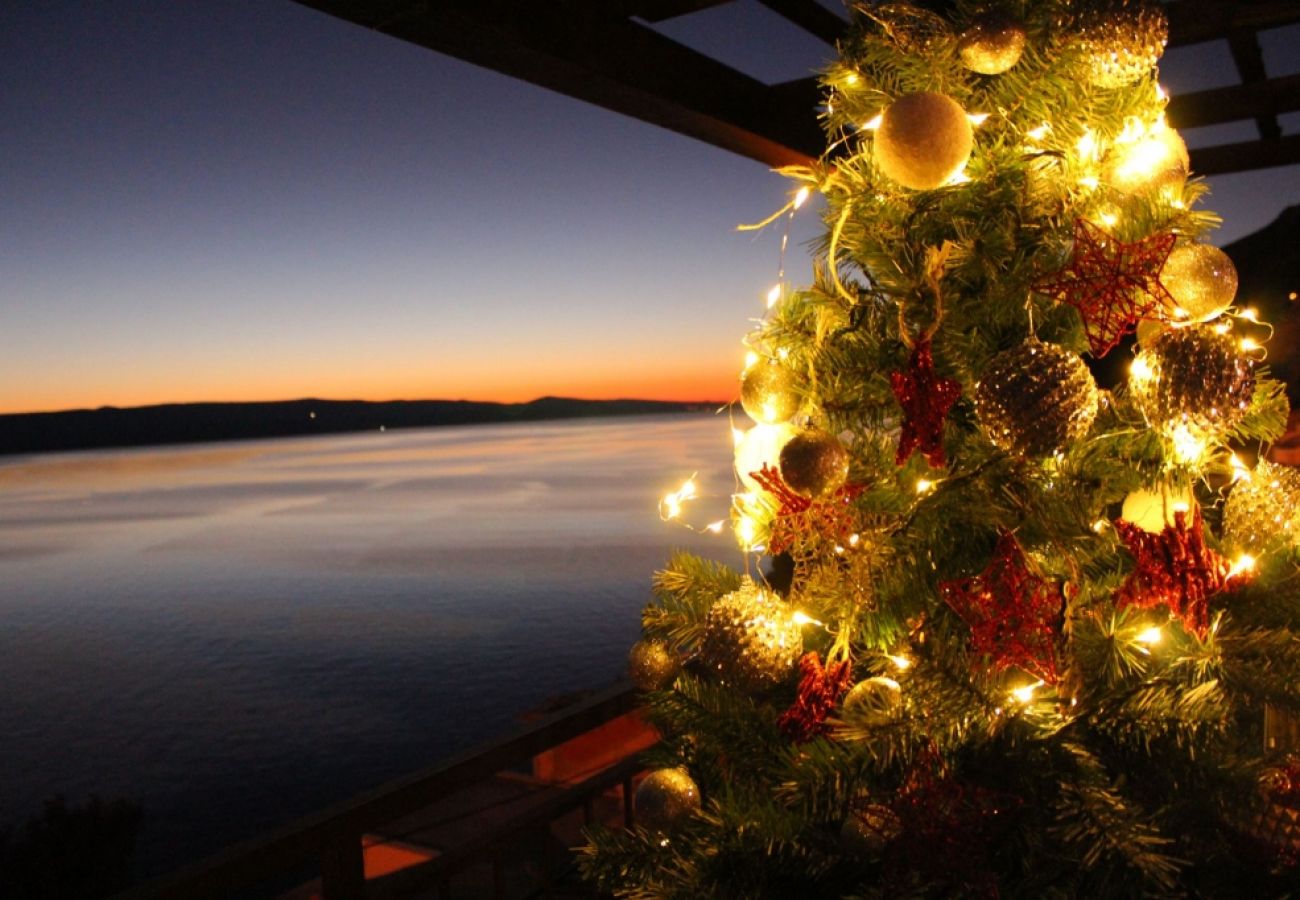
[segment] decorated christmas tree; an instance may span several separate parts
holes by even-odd
[[[1287,398],[1264,364],[1269,328],[1235,303],[1236,270],[1207,237],[1216,224],[1179,134],[1166,122],[1156,67],[1168,33],[1161,7],[1128,0],[959,0],[943,14],[902,3],[859,3],[838,61],[824,76],[827,153],[815,166],[783,170],[802,190],[824,196],[826,225],[807,288],[778,290],[762,323],[750,333],[738,400],[753,424],[736,436],[737,487],[729,519],[744,560],[736,568],[680,554],[657,577],[630,668],[663,739],[635,796],[635,827],[591,832],[582,867],[601,890],[632,897],[1276,896],[1300,885],[1300,763],[1292,755],[1300,693],[1300,477],[1263,456],[1286,427]],[[1127,362],[1118,383],[1097,383],[1098,360],[1117,353]],[[668,499],[670,514],[689,515],[689,489]]]

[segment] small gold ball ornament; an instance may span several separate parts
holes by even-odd
[[[1123,193],[1131,194],[1150,189],[1177,189],[1184,183],[1190,170],[1190,159],[1185,142],[1175,129],[1163,124],[1156,126],[1135,140],[1115,144],[1107,155],[1102,175],[1107,184]]]
[[[1159,5],[1141,0],[1085,0],[1076,21],[1078,47],[1087,65],[1087,79],[1093,86],[1111,89],[1123,87],[1133,83],[1150,71],[1161,57],[1168,39],[1168,18]]]
[[[740,399],[744,411],[757,423],[772,425],[786,422],[798,413],[802,405],[793,373],[778,362],[760,360],[746,369],[742,375]]]
[[[1300,471],[1260,459],[1252,473],[1241,478],[1233,485],[1224,506],[1223,524],[1225,537],[1236,547],[1258,555],[1270,550],[1294,544],[1300,539]]]
[[[933,92],[921,92],[906,95],[893,102],[884,112],[874,140],[873,159],[885,175],[905,187],[917,190],[933,189],[946,183],[965,167],[973,147],[972,126],[961,106],[945,94]]]
[[[758,586],[747,577],[739,588],[716,601],[706,615],[699,650],[699,659],[706,668],[718,674],[722,681],[748,691],[758,691],[777,683],[790,674],[802,652],[802,633],[790,606],[775,594]]]
[[[886,805],[872,803],[852,811],[845,820],[840,833],[843,848],[851,855],[869,857],[877,856],[903,832],[902,823],[895,812]]]
[[[677,657],[662,640],[644,639],[634,643],[629,653],[629,675],[634,684],[642,691],[652,691],[662,689],[673,681],[680,669],[680,663]]]
[[[849,469],[849,454],[836,436],[816,429],[806,429],[792,438],[780,451],[780,474],[786,484],[797,493],[810,498],[824,497],[839,489],[846,482]]]
[[[886,676],[875,676],[861,681],[854,685],[846,695],[842,703],[844,712],[871,725],[883,725],[895,719],[899,713],[902,705],[901,688],[897,681]]]
[[[1255,385],[1254,362],[1242,353],[1236,338],[1206,325],[1194,325],[1182,328],[1172,328],[1160,334],[1141,350],[1130,369],[1129,384],[1131,395],[1151,426],[1170,430],[1183,426],[1208,431],[1219,431],[1237,425],[1249,409]]]
[[[1099,392],[1087,366],[1079,356],[1059,346],[1032,339],[1020,346],[1000,353],[993,359],[975,389],[975,403],[978,419],[992,442],[1006,452],[1030,456],[1045,456],[1086,435],[1096,415],[1099,404]]]
[[[1180,511],[1189,512],[1195,502],[1191,488],[1176,489],[1166,485],[1162,485],[1155,489],[1137,489],[1126,495],[1122,505],[1121,518],[1149,533],[1159,533],[1175,523],[1175,514]]]
[[[634,814],[638,823],[652,831],[668,831],[688,819],[702,805],[698,787],[685,768],[675,767],[655,770],[642,780],[634,795]]]
[[[1182,244],[1172,251],[1160,273],[1160,280],[1176,301],[1175,318],[1197,322],[1210,320],[1222,314],[1234,301],[1238,286],[1238,274],[1229,256],[1218,248],[1207,244]]]
[[[1011,17],[998,13],[984,13],[975,17],[968,28],[962,33],[958,45],[959,58],[967,68],[979,74],[994,75],[1004,73],[1013,67],[1020,59],[1026,43],[1026,33],[1023,25]]]

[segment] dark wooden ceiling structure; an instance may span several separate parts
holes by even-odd
[[[815,114],[821,95],[815,77],[768,85],[659,33],[652,25],[737,0],[320,0],[296,0],[302,4],[359,25],[699,139],[773,166],[807,162],[821,153],[825,141]],[[1207,175],[1300,163],[1300,134],[1283,135],[1277,116],[1300,109],[1300,75],[1268,77],[1257,36],[1260,31],[1300,22],[1300,3],[1295,0],[1173,0],[1167,4],[1171,48],[1226,39],[1241,83],[1172,97],[1168,110],[1169,121],[1180,129],[1253,120],[1259,137],[1243,142],[1193,149],[1192,171]],[[815,0],[756,0],[832,47],[846,22]]]

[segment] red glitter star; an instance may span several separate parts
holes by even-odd
[[[1115,597],[1120,605],[1147,608],[1166,606],[1190,630],[1203,639],[1208,632],[1209,622],[1208,597],[1245,581],[1241,575],[1231,575],[1229,565],[1221,555],[1205,545],[1200,508],[1195,507],[1189,524],[1187,511],[1174,512],[1174,522],[1158,533],[1150,533],[1123,519],[1115,523],[1118,532],[1135,558],[1136,567]]]
[[[934,369],[930,338],[922,338],[914,344],[905,371],[891,373],[890,379],[893,392],[904,413],[895,465],[903,465],[914,450],[919,448],[931,466],[939,468],[946,464],[942,443],[944,421],[951,407],[962,392],[959,381],[939,377]]]
[[[1017,666],[1050,684],[1058,680],[1056,646],[1062,615],[1063,596],[1061,587],[1038,576],[1028,569],[1024,553],[1013,535],[1008,533],[1001,538],[991,561],[981,575],[940,583],[941,597],[970,626],[972,647],[977,653],[991,657],[994,672]]]
[[[1050,278],[1036,283],[1034,289],[1076,308],[1082,317],[1092,353],[1099,358],[1104,356],[1142,319],[1163,318],[1177,303],[1159,280],[1159,274],[1177,239],[1173,233],[1158,234],[1130,243],[1122,242],[1082,218],[1075,221],[1073,254],[1070,264]]]
[[[845,484],[838,489],[828,498],[813,500],[796,493],[782,479],[778,469],[765,463],[760,470],[748,474],[765,489],[780,503],[768,543],[768,551],[775,555],[788,550],[805,531],[813,531],[828,539],[842,539],[853,530],[854,523],[851,504],[866,488],[861,484]]]
[[[795,742],[803,743],[829,731],[825,720],[854,682],[850,660],[828,662],[824,667],[817,652],[812,650],[799,660],[801,675],[796,701],[779,717],[778,724],[784,734]]]

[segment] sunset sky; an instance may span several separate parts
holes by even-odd
[[[742,336],[777,273],[780,229],[741,235],[733,226],[762,218],[785,202],[788,185],[763,166],[698,142],[344,23],[285,0],[43,0],[0,7],[0,412],[209,400],[454,398],[524,400],[543,395],[725,400],[734,393]],[[819,66],[821,47],[750,0],[663,29],[767,81],[786,80]],[[1215,178],[1209,206],[1224,215],[1221,244],[1265,225],[1286,205],[1300,201],[1300,166]],[[1235,82],[1225,43],[1170,52],[1161,78],[1175,93]],[[1266,65],[1273,76],[1300,71],[1295,26],[1264,35]],[[818,232],[815,212],[798,221],[787,268],[797,282],[809,272],[800,243]],[[1188,132],[1191,145],[1252,138],[1253,124]],[[1282,119],[1288,134],[1298,130],[1294,113]]]

